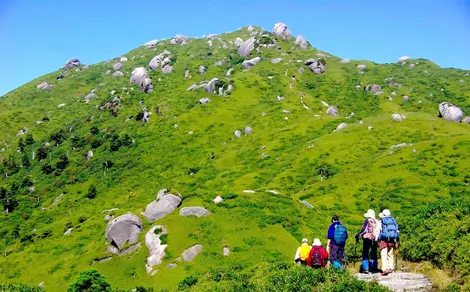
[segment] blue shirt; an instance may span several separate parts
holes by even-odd
[[[328,233],[327,238],[330,239],[330,243],[332,244],[336,244],[334,240],[334,232],[336,225],[339,225],[340,224],[339,220],[338,222],[335,222],[331,224],[328,230]]]

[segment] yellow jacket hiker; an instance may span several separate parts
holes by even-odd
[[[305,265],[307,264],[307,261],[311,248],[308,244],[308,241],[305,237],[303,240],[302,238],[302,243],[300,247],[297,249],[294,261],[298,264]]]

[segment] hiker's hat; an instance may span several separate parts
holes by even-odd
[[[302,243],[308,243],[308,239],[307,238],[303,238],[302,241]]]
[[[382,213],[384,216],[384,217],[392,215],[391,214],[391,213],[389,209],[384,209],[382,212]]]
[[[321,242],[320,239],[316,238],[313,240],[313,244],[311,245],[316,246],[321,246]]]
[[[367,213],[364,214],[364,217],[369,218],[374,218],[375,220],[375,211],[371,209],[370,208],[367,212]]]

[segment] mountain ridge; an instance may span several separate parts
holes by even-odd
[[[130,290],[139,283],[160,288],[172,289],[189,276],[202,274],[211,269],[241,264],[250,267],[260,260],[289,262],[301,237],[323,237],[331,215],[339,212],[352,231],[361,225],[362,215],[367,209],[389,207],[402,219],[429,203],[468,193],[465,173],[470,168],[465,141],[469,125],[437,118],[440,102],[453,102],[468,115],[470,108],[467,71],[436,68],[433,62],[410,59],[404,64],[379,64],[354,59],[342,64],[341,59],[309,46],[303,51],[284,28],[277,34],[246,26],[241,30],[208,38],[192,39],[183,45],[162,39],[149,49],[144,45],[110,61],[105,61],[86,67],[82,64],[39,77],[0,98],[2,135],[2,186],[17,203],[12,212],[2,214],[0,231],[4,236],[1,281],[17,280],[36,286],[35,279],[44,279],[46,290],[61,291],[83,270],[94,267],[114,285]],[[106,252],[105,230],[108,223],[103,210],[117,209],[106,214],[115,218],[130,212],[139,217],[143,226],[137,241],[142,244],[135,252],[121,256]],[[178,215],[180,208],[152,224],[141,215],[147,205],[157,201],[157,190],[166,189],[182,197],[181,207],[202,206],[210,212],[208,217],[188,218]],[[150,254],[143,237],[157,224],[167,228],[168,248],[157,273],[150,277],[144,263]],[[202,252],[191,262],[177,262],[178,255],[195,244],[203,245]],[[253,31],[257,32],[253,46],[246,58],[240,56],[237,37],[246,43]],[[142,67],[147,71],[134,85],[129,81],[135,69]],[[26,138],[33,134],[33,141],[15,150],[20,138]],[[28,265],[28,258],[44,266],[44,271],[38,271]],[[155,69],[149,69],[152,60],[162,54]],[[42,82],[55,86],[49,90],[36,87]],[[257,57],[262,59],[254,65],[243,63]],[[225,202],[216,205],[213,201],[218,194]],[[232,253],[227,257],[222,254],[225,245]],[[176,269],[164,269],[170,263],[178,263]],[[301,202],[308,201],[312,209]],[[153,87],[149,90],[147,77]],[[187,89],[203,85],[193,91]],[[210,102],[199,102],[206,97]]]

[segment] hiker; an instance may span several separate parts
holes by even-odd
[[[346,241],[348,237],[348,235],[346,227],[340,223],[338,215],[334,215],[331,220],[332,224],[330,226],[328,230],[328,236],[327,251],[330,255],[330,261],[333,266],[340,269],[342,268],[342,263]]]
[[[375,217],[375,210],[370,209],[364,214],[365,220],[363,226],[360,232],[355,235],[356,245],[361,237],[363,239],[362,262],[362,272],[367,274],[371,272],[377,271],[377,239],[376,241],[378,235],[377,228],[378,221]],[[369,252],[372,262],[370,264],[369,258]]]
[[[391,273],[395,270],[394,257],[394,251],[398,243],[399,239],[399,228],[395,218],[391,216],[391,213],[389,209],[385,209],[378,215],[381,219],[377,225],[377,240],[381,240],[379,246],[381,251],[382,267],[382,276],[385,276]]]
[[[325,248],[321,245],[321,243],[320,239],[316,238],[313,241],[312,247],[308,256],[307,265],[313,268],[325,268],[327,263],[328,257],[328,253]]]
[[[301,246],[297,249],[294,260],[297,265],[301,265],[305,266],[307,265],[307,261],[311,248],[308,243],[308,239],[304,238],[303,237]]]

